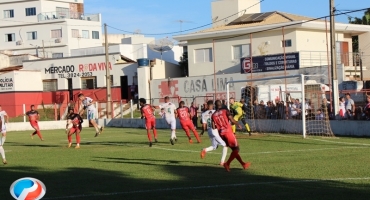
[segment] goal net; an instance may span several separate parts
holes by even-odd
[[[304,138],[308,135],[323,136],[334,136],[331,129],[329,119],[330,103],[328,100],[330,90],[328,86],[323,83],[324,78],[319,76],[292,75],[292,76],[273,77],[244,80],[237,80],[228,82],[227,89],[229,95],[229,84],[239,85],[241,90],[241,102],[244,104],[243,109],[243,117],[239,120],[248,124],[252,133],[280,133],[301,134]],[[233,105],[228,105],[231,110]],[[239,101],[239,99],[234,100]]]

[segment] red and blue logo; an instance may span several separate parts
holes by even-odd
[[[11,195],[17,200],[38,200],[42,198],[45,194],[46,192],[46,188],[44,184],[39,180],[34,178],[30,178],[28,177],[26,178],[22,178],[17,180],[11,185],[10,190]]]

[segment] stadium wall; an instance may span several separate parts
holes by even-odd
[[[41,132],[43,130],[56,130],[65,129],[66,125],[66,121],[62,120],[64,121],[42,121],[38,122]],[[15,123],[10,123],[6,124],[6,127],[8,132],[15,131],[30,131],[34,130],[31,126],[29,122],[19,122]],[[89,127],[89,122],[86,120],[85,119],[81,127]]]
[[[341,121],[330,121],[331,128],[333,132],[336,136],[347,136],[366,137],[370,137],[370,123],[367,121],[359,121],[343,120]],[[255,120],[256,126],[261,132],[268,133],[290,133],[301,134],[302,130],[301,121],[299,120]],[[114,119],[110,120],[101,120],[100,124],[108,127],[123,128],[145,128],[144,121],[143,119]],[[156,119],[156,127],[159,129],[169,129],[168,125],[164,119]],[[177,126],[179,130],[181,126],[177,119]]]

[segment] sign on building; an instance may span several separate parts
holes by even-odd
[[[294,52],[296,53],[286,53],[284,58],[284,54],[279,54],[260,56],[256,56],[251,58],[249,57],[241,58],[241,73],[243,74],[252,73],[267,72],[280,71],[284,71],[286,66],[286,70],[298,70],[300,65],[299,61],[300,61],[298,52]],[[284,62],[285,60],[286,64],[285,66]]]

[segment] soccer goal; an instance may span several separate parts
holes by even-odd
[[[237,91],[240,87],[240,98],[244,99],[243,120],[240,121],[247,122],[252,132],[259,133],[280,133],[301,134],[305,139],[307,135],[324,136],[334,136],[330,127],[329,116],[330,105],[327,99],[329,95],[330,91],[329,87],[323,83],[325,79],[323,75],[308,76],[301,74],[297,75],[282,76],[252,79],[248,74],[245,80],[235,80],[227,82],[227,99],[230,99],[230,84]],[[228,100],[228,108],[230,106]]]

